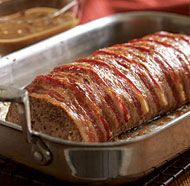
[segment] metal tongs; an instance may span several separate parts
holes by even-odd
[[[42,141],[40,137],[35,136],[35,135],[32,131],[30,113],[30,109],[28,92],[26,91],[27,90],[10,87],[0,86],[0,102],[12,102],[17,103],[18,111],[19,114],[21,119],[21,124],[24,135],[27,141],[31,146],[31,152],[34,158],[38,163],[42,165],[46,165],[50,163],[52,159],[52,155],[50,151],[43,141]],[[9,125],[13,123],[5,121],[0,119],[0,123],[1,122]]]

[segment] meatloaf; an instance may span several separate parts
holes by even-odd
[[[53,69],[50,74],[37,76],[33,82],[26,88],[29,91],[31,112],[31,121],[33,129],[50,135],[68,140],[87,142],[103,142],[111,140],[115,137],[128,130],[141,124],[149,121],[155,117],[165,114],[178,108],[186,104],[190,101],[190,37],[182,34],[174,34],[166,32],[158,32],[139,39],[132,40],[127,43],[121,44],[116,44],[110,47],[101,49],[96,51],[87,57],[76,60],[72,63],[60,66]],[[7,120],[12,122],[19,123],[20,121],[16,105],[12,104],[7,115]]]

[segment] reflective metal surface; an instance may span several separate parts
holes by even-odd
[[[81,182],[96,183],[107,182],[113,184],[130,181],[143,175],[149,171],[154,167],[158,166],[165,161],[174,157],[177,153],[181,152],[190,147],[190,111],[180,116],[145,134],[131,138],[118,142],[113,142],[94,144],[75,143],[48,136],[31,130],[31,135],[40,138],[50,151],[52,155],[52,162],[46,166],[42,166],[34,161],[31,151],[32,145],[27,142],[19,126],[13,125],[14,127],[3,122],[0,126],[0,153],[8,157],[46,173],[61,179],[76,182]],[[5,57],[0,60],[0,73],[1,85],[12,86],[20,88],[26,86],[38,74],[45,73],[51,70],[55,66],[72,61],[73,58],[84,56],[96,49],[101,48],[116,43],[122,43],[134,38],[140,37],[146,34],[157,31],[164,30],[173,32],[190,34],[190,18],[176,15],[151,12],[139,12],[135,13],[121,14],[105,18],[83,25],[22,50]]]

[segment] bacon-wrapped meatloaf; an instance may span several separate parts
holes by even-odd
[[[131,128],[135,127],[156,117],[176,109],[190,101],[190,37],[184,35],[165,32],[160,32],[146,36],[140,39],[136,39],[124,44],[118,44],[95,51],[91,56],[79,59],[72,63],[55,68],[50,74],[38,76],[27,88],[30,98],[32,125],[33,129],[54,136],[74,141],[93,142],[101,142],[108,141]],[[20,121],[15,104],[12,104],[7,115],[7,120],[12,122],[19,123]]]

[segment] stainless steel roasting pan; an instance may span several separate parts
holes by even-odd
[[[73,182],[102,183],[116,184],[133,180],[138,178],[143,175],[190,147],[190,109],[186,109],[182,114],[177,114],[175,117],[171,115],[167,116],[165,120],[159,119],[156,121],[140,127],[140,132],[137,131],[129,133],[125,139],[112,142],[93,144],[87,144],[71,142],[49,136],[32,130],[30,124],[29,104],[28,99],[27,92],[17,88],[22,88],[32,81],[35,76],[42,73],[46,73],[56,66],[60,64],[71,62],[74,58],[84,56],[97,49],[116,43],[121,43],[126,42],[130,39],[140,37],[147,34],[162,30],[179,33],[190,34],[190,18],[173,14],[150,12],[136,12],[132,13],[120,14],[100,19],[77,27],[71,30],[53,37],[29,47],[4,57],[0,59],[0,101],[18,102],[20,113],[23,117],[22,127],[16,124],[12,124],[4,121],[2,116],[0,128],[0,154],[38,170],[61,179]],[[1,111],[1,115],[3,115],[3,109],[8,107],[2,104]],[[157,123],[162,120],[161,124]]]

